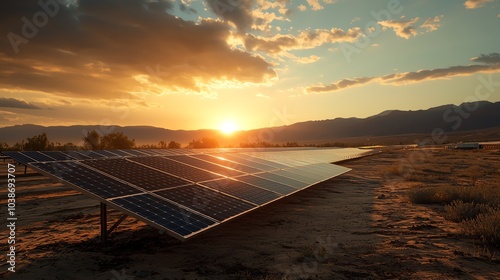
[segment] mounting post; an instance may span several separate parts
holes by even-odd
[[[129,216],[125,214],[123,214],[108,230],[107,225],[107,206],[106,204],[101,202],[100,205],[100,209],[101,223],[100,228],[101,226],[101,242],[105,245],[107,242],[107,237]]]
[[[100,205],[101,226],[101,242],[104,244],[106,244],[107,238],[107,208],[106,204],[101,202]]]

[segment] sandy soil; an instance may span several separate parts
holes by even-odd
[[[457,224],[446,220],[441,216],[442,207],[415,205],[408,202],[405,192],[417,183],[384,174],[383,169],[400,164],[411,157],[411,151],[400,150],[387,152],[341,164],[354,169],[353,171],[310,188],[234,220],[187,242],[182,243],[132,218],[127,218],[111,236],[107,247],[99,243],[99,208],[97,202],[31,171],[27,176],[17,177],[18,215],[16,273],[8,272],[4,261],[0,268],[0,278],[9,279],[186,279],[438,279],[500,279],[500,256],[491,249],[486,250],[475,241],[460,235]],[[6,208],[6,163],[0,163],[2,218]],[[111,210],[108,218],[110,225],[121,216],[119,212]],[[2,238],[0,248],[5,259],[7,249],[6,238]],[[1,236],[9,234],[2,227]],[[488,156],[493,160],[498,160],[498,156]],[[21,174],[24,168],[19,167],[17,172]],[[456,160],[464,160],[457,153]]]

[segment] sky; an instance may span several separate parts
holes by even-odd
[[[500,101],[500,0],[471,0],[449,1],[427,0],[282,0],[274,1],[252,0],[42,0],[30,1],[5,0],[0,2],[0,114],[0,127],[24,124],[53,125],[148,125],[172,129],[211,129],[240,130],[286,125],[302,121],[354,117],[363,118],[388,110],[418,110],[448,104],[458,104],[477,100]]]

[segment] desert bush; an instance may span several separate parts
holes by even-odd
[[[488,213],[495,209],[485,204],[476,203],[472,202],[464,202],[460,200],[455,200],[450,204],[445,206],[445,218],[452,221],[456,222],[460,222],[464,220],[468,220],[476,218],[480,214]]]
[[[495,210],[480,214],[476,217],[474,219],[466,220],[461,223],[462,229],[464,233],[473,237],[480,238],[484,242],[497,247],[500,247],[500,208]]]
[[[441,185],[443,186],[429,187],[415,187],[408,192],[408,196],[411,202],[418,204],[438,204],[445,205],[457,200],[468,203],[485,204],[494,207],[500,206],[500,193],[499,188],[495,187],[483,186],[479,187],[457,186]]]

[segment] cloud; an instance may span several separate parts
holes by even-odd
[[[341,80],[336,82],[329,85],[312,86],[308,88],[307,87],[307,92],[313,92],[317,93],[324,92],[328,92],[340,90],[345,88],[352,87],[357,85],[361,85],[367,83],[373,79],[375,78],[363,77],[362,78],[344,79]]]
[[[412,36],[416,36],[417,34],[416,28],[413,26],[418,20],[419,22],[419,18],[418,17],[410,20],[393,20],[379,21],[378,24],[382,26],[384,29],[391,28],[393,29],[397,36],[407,39],[408,39]]]
[[[246,49],[253,51],[262,51],[271,54],[280,54],[289,50],[308,49],[316,48],[325,44],[332,44],[338,42],[354,42],[362,33],[359,28],[353,28],[346,31],[337,28],[333,28],[329,30],[325,29],[321,29],[302,31],[297,35],[277,35],[273,37],[262,37],[249,34],[245,37],[244,42]]]
[[[382,26],[383,30],[385,30],[389,28],[393,29],[397,36],[407,39],[413,36],[416,36],[424,32],[429,32],[436,31],[440,26],[440,22],[443,15],[425,19],[425,21],[419,25],[418,23],[422,20],[418,17],[411,19],[405,20],[403,16],[400,20],[393,20],[379,21],[378,24]]]
[[[8,108],[27,109],[41,109],[41,108],[37,106],[24,101],[12,98],[6,98],[0,97],[0,107]]]
[[[264,83],[276,76],[271,64],[262,58],[228,46],[227,40],[232,28],[226,23],[214,20],[185,21],[166,12],[171,6],[170,1],[132,0],[127,1],[111,0],[80,0],[77,6],[57,6],[59,12],[53,17],[48,17],[47,25],[38,27],[33,36],[23,33],[23,16],[30,21],[35,13],[43,11],[36,0],[26,1],[0,1],[0,15],[2,19],[0,34],[15,34],[28,42],[11,45],[9,39],[0,41],[0,63],[2,67],[0,78],[0,89],[30,90],[65,97],[108,99],[137,99],[136,92],[140,91],[149,94],[187,93],[204,95],[216,93],[210,92],[210,84],[220,81],[229,81],[237,83]],[[243,24],[246,19],[234,18],[235,22]],[[233,20],[236,13],[228,17]]]
[[[319,2],[319,0],[307,0],[307,2],[313,11],[322,10],[324,8]]]
[[[297,7],[299,11],[303,12],[307,10],[307,7],[304,5],[302,4]]]
[[[500,64],[500,53],[492,53],[484,55],[485,54],[483,54],[478,57],[471,58],[470,60],[472,61],[484,63],[489,64]]]
[[[387,85],[402,85],[420,82],[429,80],[444,79],[459,76],[468,76],[477,73],[500,73],[500,64],[498,61],[499,56],[497,53],[470,59],[474,61],[490,63],[492,65],[477,65],[455,66],[444,68],[440,68],[428,70],[421,70],[414,72],[410,72],[396,73],[378,77],[365,77],[350,79],[343,79],[328,85],[311,86],[305,89],[307,92],[312,93],[331,92],[336,91],[350,87],[362,85],[371,82],[376,82]]]
[[[431,32],[437,30],[440,26],[440,17],[438,16],[433,17],[435,18],[430,18],[426,19],[424,23],[420,26],[425,29],[426,29],[427,32]]]
[[[206,0],[207,4],[215,14],[227,21],[231,22],[236,25],[239,31],[243,33],[251,27],[253,23],[252,10],[256,0],[240,0],[236,1],[232,0]]]
[[[493,2],[493,0],[469,0],[465,1],[464,5],[466,8],[467,9],[474,9],[483,7],[486,3]]]

